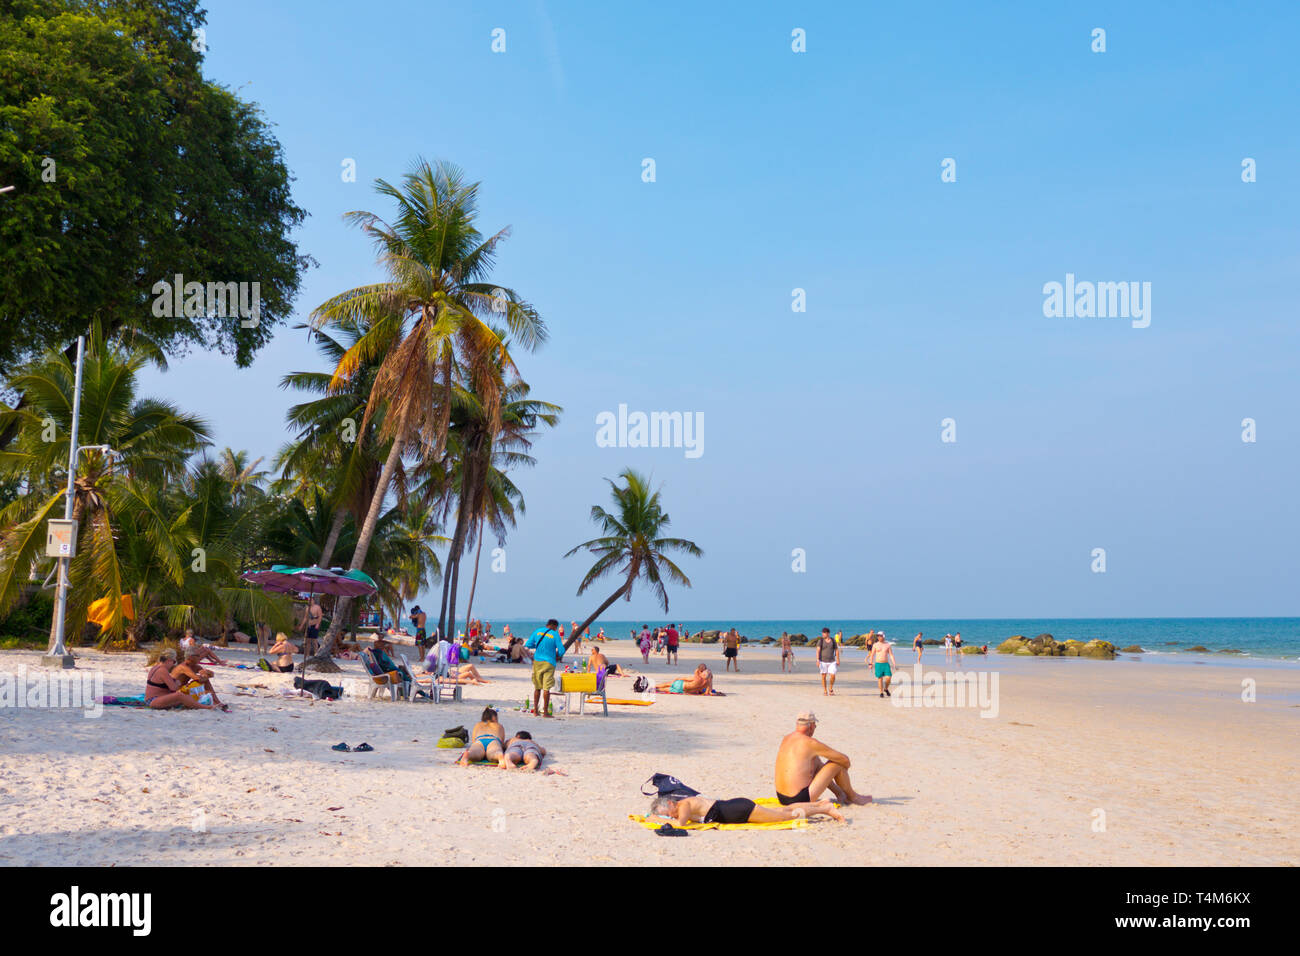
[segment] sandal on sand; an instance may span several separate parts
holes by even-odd
[[[354,748],[353,747],[354,752],[371,752],[375,749],[367,743],[363,742],[363,743]]]
[[[330,748],[335,751],[346,752],[350,752],[351,748],[344,742],[339,742],[341,743],[335,745]]]
[[[224,703],[220,705],[220,710],[225,713],[230,713],[232,708],[227,704]]]

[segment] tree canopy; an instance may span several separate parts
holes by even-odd
[[[281,147],[257,107],[202,75],[204,13],[196,0],[0,0],[0,186],[16,187],[0,197],[0,376],[47,348],[63,348],[97,319],[110,336],[128,330],[175,356],[192,348],[217,349],[245,367],[288,315],[309,258],[298,254],[290,234],[307,214],[293,202]],[[179,274],[188,282],[258,282],[260,307],[256,324],[225,315],[155,315],[153,285]]]

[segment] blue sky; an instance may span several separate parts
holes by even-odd
[[[261,104],[284,146],[298,202],[311,213],[297,240],[321,264],[303,282],[300,315],[340,290],[378,277],[369,243],[340,219],[351,208],[386,212],[370,182],[398,178],[416,156],[455,161],[481,182],[482,227],[513,226],[497,271],[548,319],[552,341],[520,364],[537,397],[564,405],[563,423],[536,444],[537,467],[518,476],[529,512],[506,545],[506,573],[481,570],[476,605],[486,617],[583,616],[617,586],[575,599],[585,563],[560,555],[595,532],[586,515],[626,465],[653,473],[678,532],[707,553],[686,567],[695,587],[672,592],[671,618],[1299,615],[1295,477],[1300,466],[1296,308],[1300,61],[1293,55],[1300,12],[1293,4],[1142,4],[895,5],[762,3],[406,2],[283,4],[214,0],[209,7],[207,74]],[[246,372],[219,356],[192,355],[148,385],[211,419],[219,441],[269,458],[284,439],[282,373],[318,365],[304,334],[285,329]],[[704,455],[689,461],[681,449],[597,448],[595,415],[619,407],[704,413]],[[1043,284],[1078,279],[1151,282],[1151,321],[1044,318]],[[641,596],[610,617],[654,618],[649,599]],[[940,442],[941,420],[956,419],[957,442]],[[342,159],[357,160],[357,183],[341,182]],[[1242,158],[1256,160],[1258,182],[1242,183]],[[806,30],[807,53],[791,52],[792,29]],[[792,289],[806,289],[807,312],[791,312]],[[940,182],[941,161],[956,160],[957,182]],[[1258,441],[1241,441],[1244,417],[1257,420]],[[805,548],[807,572],[792,572],[792,548]],[[506,30],[506,53],[491,52],[493,28]],[[1090,570],[1096,547],[1106,548],[1106,574]],[[656,160],[656,182],[641,181],[645,157]],[[1106,52],[1091,52],[1096,27],[1106,29]]]

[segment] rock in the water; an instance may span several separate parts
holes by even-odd
[[[792,646],[805,646],[808,642],[806,635],[799,633],[790,635],[791,642]]]
[[[1144,649],[1137,645],[1131,645],[1121,649],[1121,653],[1128,653],[1139,654],[1144,653]]]
[[[769,636],[765,636],[759,643],[766,645],[768,645],[776,642],[776,638]]]
[[[1011,652],[1018,656],[1035,656],[1034,652],[1027,645],[1023,645]]]
[[[1016,635],[1009,638],[997,647],[997,653],[1008,654],[1013,654],[1027,645],[1027,639],[1020,635]]]
[[[1209,649],[1201,645],[1197,645],[1186,649],[1191,652],[1197,652],[1208,653]]]
[[[1079,656],[1097,659],[1113,659],[1115,655],[1115,648],[1112,643],[1097,639],[1089,641],[1079,649]]]

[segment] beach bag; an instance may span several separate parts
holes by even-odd
[[[644,676],[640,676],[635,679],[633,686],[633,691],[636,693],[643,693],[649,689],[649,680]]]
[[[687,797],[698,796],[699,792],[685,785],[677,778],[668,774],[655,773],[641,788],[642,794],[648,796],[658,796]],[[654,788],[653,792],[646,789],[646,784]]]
[[[334,686],[323,680],[309,680],[305,682],[302,677],[294,677],[294,688],[303,689],[312,694],[317,699],[338,700],[342,695],[342,688]]]

